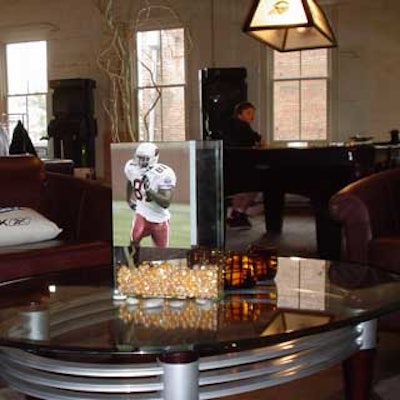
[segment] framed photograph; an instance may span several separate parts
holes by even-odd
[[[111,151],[113,222],[113,241],[115,262],[125,261],[135,250],[135,245],[142,251],[151,249],[154,256],[163,259],[171,249],[188,249],[200,245],[221,248],[224,242],[224,223],[222,179],[222,152],[220,142],[206,143],[194,141],[158,142],[118,143],[111,145]]]

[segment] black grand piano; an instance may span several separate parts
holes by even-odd
[[[392,146],[356,145],[354,146],[337,146],[294,148],[225,148],[223,153],[224,173],[224,191],[225,197],[236,193],[260,191],[264,194],[265,217],[265,225],[268,232],[280,233],[282,230],[285,194],[289,193],[302,195],[310,199],[310,203],[314,212],[316,225],[317,246],[320,258],[336,259],[340,258],[341,240],[341,227],[330,218],[328,210],[328,202],[331,196],[340,189],[355,180],[381,169],[389,167],[392,160]]]

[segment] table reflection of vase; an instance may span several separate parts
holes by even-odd
[[[279,268],[275,280],[277,287],[277,306],[283,308],[317,310],[325,310],[325,298],[327,277],[326,268],[327,262],[323,260],[311,259],[305,259],[293,257],[289,258],[284,258],[278,257]]]

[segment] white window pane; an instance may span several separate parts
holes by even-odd
[[[24,125],[26,124],[27,116],[27,101],[26,96],[11,96],[9,97],[8,98],[7,105],[8,115],[9,119],[16,123],[19,119],[22,121]]]
[[[314,50],[302,51],[301,58],[301,67],[302,71],[301,76],[305,78],[312,77],[327,77],[328,73],[328,66],[327,49],[320,49]]]
[[[29,118],[28,123],[26,128],[32,141],[36,145],[48,145],[40,138],[47,136],[47,130],[46,128],[47,124],[46,101],[46,95],[32,95],[28,97],[28,112]]]
[[[168,30],[162,31],[162,66],[163,76],[162,82],[164,85],[185,84],[184,43],[183,29]]]
[[[162,105],[163,111],[163,134],[164,140],[173,141],[185,140],[185,124],[184,91],[183,87],[177,87],[173,88],[167,88],[163,89]]]
[[[273,140],[291,141],[304,140],[326,140],[328,132],[328,98],[327,94],[329,73],[328,66],[328,49],[316,49],[284,53],[274,52],[274,91],[273,95],[274,109]]]
[[[48,142],[39,140],[42,137],[47,136],[47,92],[48,88],[47,81],[47,46],[45,41],[40,41],[36,42],[30,42],[10,44],[6,45],[7,88],[7,108],[8,118],[10,122],[10,134],[11,136],[18,120],[21,120],[29,135],[34,145],[47,146]]]
[[[167,140],[185,140],[185,60],[184,29],[170,29],[153,31],[138,32],[136,37],[137,43],[138,99],[139,127],[139,139],[160,141]]]
[[[170,29],[172,30],[154,31],[138,32],[137,37],[138,76],[138,83],[139,87],[147,87],[156,85],[172,85],[185,83],[185,72],[184,33],[184,29]]]
[[[143,89],[139,90],[139,127],[140,133],[139,135],[141,140],[169,141],[174,140],[185,140],[185,123],[184,100],[184,90],[181,86],[177,88],[161,88],[161,95],[154,108],[153,105],[158,96],[156,89]]]
[[[161,59],[161,42],[160,31],[147,31],[145,32],[138,32],[137,37],[137,50],[138,72],[138,83],[139,87],[149,86],[153,86],[156,84],[160,84],[161,76],[161,71],[160,67]]]
[[[142,89],[138,91],[139,122],[139,134],[140,140],[158,140],[161,135],[161,128],[160,109],[159,105],[160,103],[156,100],[160,97],[155,89]]]
[[[299,123],[300,113],[299,81],[292,81],[286,82],[275,82],[274,89],[274,140],[298,140],[300,137],[300,125]]]
[[[47,50],[45,40],[38,42],[33,42],[10,44],[6,45],[7,69],[7,76],[8,94],[14,94],[37,93],[43,93],[47,92]]]
[[[296,52],[282,53],[274,51],[274,79],[296,78],[300,77],[300,52]]]
[[[326,80],[313,80],[311,81],[302,81],[301,88],[301,140],[324,140],[327,136],[327,87]]]

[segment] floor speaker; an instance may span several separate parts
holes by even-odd
[[[247,100],[247,72],[245,68],[205,68],[200,71],[201,122],[203,137],[204,140],[221,138],[222,130],[226,120],[232,117],[235,105],[239,103]]]
[[[48,127],[48,136],[53,139],[54,157],[63,159],[65,158],[73,160],[76,167],[95,167],[95,137],[97,133],[97,126],[94,117],[94,95],[93,90],[96,86],[95,80],[78,78],[76,79],[68,79],[50,80],[49,85],[53,92],[52,97],[53,113],[53,117]]]
[[[52,97],[53,111],[53,116],[56,118],[61,118],[90,116],[94,115],[94,99],[93,90],[95,87],[95,81],[90,79],[62,79],[58,80],[53,80],[48,84],[53,91]]]

